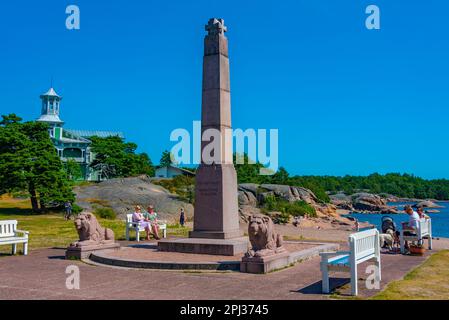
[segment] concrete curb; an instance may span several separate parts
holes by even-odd
[[[241,261],[205,262],[193,262],[159,261],[143,260],[121,259],[109,256],[110,250],[104,250],[90,254],[88,259],[93,262],[100,265],[105,265],[117,267],[143,269],[168,270],[174,270],[183,271],[187,270],[198,271],[239,271]],[[293,243],[316,244],[316,247],[290,253],[288,260],[288,264],[291,265],[318,256],[320,252],[338,250],[339,244],[317,243],[301,241],[284,241],[287,243]]]

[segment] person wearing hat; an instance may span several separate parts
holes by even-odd
[[[138,205],[135,206],[135,211],[133,214],[132,218],[133,222],[138,222],[139,224],[139,226],[144,228],[146,232],[146,240],[150,240],[151,224],[143,215],[141,211],[141,207]]]
[[[150,205],[147,209],[148,211],[148,215],[147,215],[149,223],[151,224],[151,229],[152,227],[153,234],[156,240],[158,240],[160,239],[159,234],[159,227],[157,217],[158,216],[156,212],[154,212],[154,207]]]

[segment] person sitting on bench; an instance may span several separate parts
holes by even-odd
[[[430,217],[425,213],[424,212],[423,208],[424,207],[420,206],[417,208],[417,212],[420,218],[423,219],[430,219]]]
[[[146,232],[146,240],[150,240],[151,224],[148,219],[146,219],[143,215],[141,211],[141,207],[137,205],[135,208],[135,212],[133,214],[132,218],[133,222],[138,222],[140,226],[144,228]]]
[[[414,211],[410,205],[406,205],[404,209],[406,213],[407,213],[409,217],[409,221],[408,222],[404,222],[402,223],[402,227],[404,231],[404,235],[407,236],[412,236],[416,235],[417,229],[418,231],[419,225],[420,217],[417,212]],[[405,248],[408,249],[408,243],[406,240],[405,244]]]
[[[147,209],[148,211],[147,217],[149,222],[150,222],[150,226],[152,230],[154,237],[156,240],[160,240],[159,231],[158,219],[157,218],[158,216],[156,212],[154,212],[154,207],[150,205]]]

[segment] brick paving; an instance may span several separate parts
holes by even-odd
[[[321,278],[318,257],[298,264],[290,268],[265,275],[244,274],[236,272],[193,272],[128,269],[91,265],[78,261],[69,261],[64,259],[64,249],[44,249],[32,251],[28,256],[8,256],[0,257],[0,299],[121,299],[246,299],[329,299],[329,296],[320,294]],[[400,279],[412,269],[422,263],[431,253],[427,252],[425,257],[405,256],[398,254],[382,254],[382,268],[383,278],[381,289],[390,281]],[[77,265],[80,271],[80,290],[67,290],[66,285],[66,268],[70,265]],[[367,297],[375,294],[379,291],[363,289],[366,276],[363,271],[367,265],[360,265],[359,270],[360,277],[359,284],[360,296]],[[442,249],[449,249],[449,239],[434,240],[435,248],[432,253]],[[331,284],[340,284],[346,281],[343,277],[348,276],[335,274]],[[344,296],[350,289],[346,286],[339,290]]]

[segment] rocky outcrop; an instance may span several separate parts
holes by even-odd
[[[385,195],[381,196],[365,192],[360,192],[349,196],[343,193],[339,193],[334,195],[330,195],[331,203],[335,205],[339,209],[349,210],[349,211],[367,213],[396,214],[403,212],[395,206],[388,205],[389,202],[399,202],[399,198],[395,197],[391,195]]]
[[[388,200],[381,196],[365,192],[360,192],[349,196],[343,193],[334,194],[329,196],[331,199],[331,203],[337,207],[337,209],[341,209],[350,211],[370,213],[382,213],[395,214],[399,213],[396,207],[388,205]]]
[[[257,200],[256,196],[252,192],[244,190],[240,190],[238,194],[238,200],[240,205],[243,206],[243,205],[250,206],[257,206]]]
[[[395,214],[399,213],[396,207],[390,206],[387,203],[386,199],[374,194],[366,193],[356,193],[351,196],[352,200],[352,204],[354,211],[369,212],[387,214]]]
[[[267,191],[260,194],[268,193],[284,199],[290,202],[298,201],[302,200],[309,204],[314,204],[319,202],[317,198],[314,193],[310,190],[305,188],[300,187],[283,185],[267,184],[262,184],[259,189],[265,190]]]
[[[123,219],[125,215],[134,211],[134,206],[139,205],[144,208],[149,205],[153,205],[161,218],[170,222],[176,222],[179,218],[180,209],[184,208],[189,221],[193,217],[194,209],[192,205],[184,201],[178,196],[170,192],[161,186],[152,183],[150,178],[146,176],[113,179],[96,184],[80,186],[74,188],[77,198],[77,204],[86,210],[93,211],[95,207],[108,207],[113,209],[117,214],[119,218]],[[269,197],[275,197],[284,199],[289,202],[304,201],[312,206],[316,209],[318,217],[324,217],[328,216],[337,217],[336,206],[331,204],[321,203],[317,198],[313,192],[305,188],[285,185],[264,184],[260,185],[256,184],[239,184],[238,189],[239,212],[242,220],[247,222],[250,216],[261,213],[261,208]]]
[[[171,193],[163,187],[153,184],[147,176],[141,176],[137,177],[112,179],[96,184],[77,187],[74,188],[77,198],[77,204],[89,211],[93,210],[95,206],[112,208],[120,218],[124,218],[126,214],[134,212],[134,206],[139,205],[145,208],[149,205],[153,205],[161,218],[171,222],[178,221],[180,210],[183,207],[188,218],[193,216],[193,206],[181,200],[178,196]]]
[[[259,185],[255,184],[239,184],[239,204],[241,209],[241,213],[245,216],[249,216],[249,212],[254,212],[248,209],[250,207],[256,208],[264,205],[267,200],[267,198],[272,197],[280,198],[290,202],[303,201],[314,207],[317,211],[317,216],[326,216],[330,215],[337,216],[336,210],[336,206],[329,204],[321,203],[312,191],[305,188],[295,186],[268,184]]]
[[[443,207],[437,204],[432,201],[427,200],[425,201],[421,201],[412,206],[415,208],[421,207],[424,208],[441,208]]]
[[[353,206],[355,210],[380,212],[385,209],[387,209],[387,204],[385,200],[379,196],[377,195],[366,193],[358,193],[353,195],[352,196],[353,202]]]
[[[354,210],[354,208],[352,202],[352,198],[343,193],[337,193],[339,194],[330,195],[331,203],[337,207],[337,209],[352,211]]]

